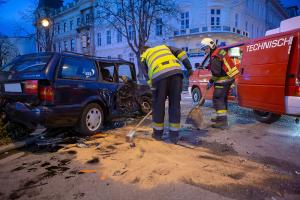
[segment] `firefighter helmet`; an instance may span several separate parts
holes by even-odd
[[[215,49],[216,47],[216,45],[214,41],[210,38],[204,38],[203,40],[202,38],[201,44],[201,48],[202,50],[206,48],[206,47],[210,47],[210,49]]]

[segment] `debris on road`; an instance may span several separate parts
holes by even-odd
[[[90,164],[94,164],[99,163],[99,158],[97,157],[93,157],[93,158],[87,161],[86,163]]]
[[[80,169],[79,174],[90,173],[95,173],[98,171],[96,170],[81,170]]]

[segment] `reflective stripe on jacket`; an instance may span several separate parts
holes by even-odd
[[[141,56],[141,62],[146,61],[146,63],[148,67],[148,74],[150,81],[154,80],[158,78],[162,75],[171,71],[176,70],[176,71],[181,70],[181,66],[178,59],[175,56],[171,51],[166,45],[161,45],[151,48],[147,49]],[[181,58],[179,59],[184,59],[187,53],[183,53],[177,57]]]
[[[223,64],[222,63],[222,68],[230,78],[232,78],[236,76],[239,72],[238,68],[237,67],[233,62],[228,55],[228,54],[225,50],[221,49],[216,49],[212,55],[212,58],[217,57],[218,57]]]

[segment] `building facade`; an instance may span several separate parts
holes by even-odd
[[[254,38],[264,36],[266,30],[279,26],[280,22],[288,17],[288,13],[277,0],[178,0],[174,0],[180,3],[178,16],[168,19],[161,16],[157,18],[156,22],[153,26],[150,38],[148,42],[150,46],[162,43],[182,48],[186,50],[192,62],[198,62],[203,58],[203,54],[199,48],[201,40],[205,37],[210,37],[217,41],[222,45],[226,45],[241,41],[250,38]],[[53,51],[70,51],[87,54],[105,57],[117,57],[136,62],[135,55],[128,45],[126,39],[116,30],[112,28],[104,26],[99,19],[99,7],[98,1],[82,0],[74,0],[73,2],[54,10],[52,15],[54,32],[53,47]]]

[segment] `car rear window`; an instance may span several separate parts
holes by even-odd
[[[58,78],[63,79],[82,80],[97,80],[98,73],[96,67],[92,61],[88,59],[77,58],[73,57],[63,57],[60,68],[58,74]]]
[[[1,71],[5,71],[7,72],[11,71],[18,72],[24,72],[31,71],[29,72],[36,71],[40,71],[44,70],[46,66],[50,59],[51,59],[52,55],[38,55],[34,56],[28,56],[21,57],[3,67],[1,70]]]

